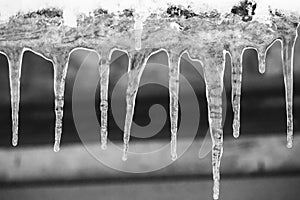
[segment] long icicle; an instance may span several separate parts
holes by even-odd
[[[20,85],[21,69],[23,53],[24,53],[23,48],[19,48],[15,49],[12,49],[8,51],[10,52],[4,52],[7,54],[9,65],[9,69],[10,89],[11,99],[12,119],[12,144],[13,146],[17,146],[18,142],[19,114],[20,94]]]
[[[282,37],[282,41],[281,42],[282,46],[282,50],[283,72],[285,88],[286,109],[287,121],[287,148],[292,148],[293,142],[293,66],[294,48],[296,40],[297,34],[296,36],[286,37]]]
[[[53,60],[54,76],[54,85],[55,105],[55,117],[56,115],[55,124],[55,136],[54,151],[57,152],[60,150],[60,145],[62,132],[62,128],[63,122],[62,123],[63,115],[64,97],[65,85],[65,81],[68,65],[69,54],[65,52],[58,52],[62,54],[58,56],[54,56]]]
[[[171,156],[172,160],[176,160],[177,158],[177,140],[178,120],[178,107],[179,81],[180,61],[180,56],[176,54],[170,53],[169,54],[169,85],[170,111],[171,131]]]
[[[235,138],[239,137],[240,133],[240,103],[241,93],[242,73],[242,57],[241,59],[242,54],[240,54],[240,51],[235,50],[231,52],[231,58],[232,72],[231,76],[232,84],[232,95],[231,97],[234,116],[232,128],[233,128],[233,135]]]
[[[100,74],[100,97],[101,101],[100,101],[101,121],[101,147],[104,151],[107,147],[107,137],[108,133],[107,128],[107,122],[108,102],[108,94],[109,74],[109,70],[110,62],[108,57],[104,54],[105,55],[101,55],[99,70]]]
[[[126,93],[126,113],[124,129],[124,133],[123,140],[124,144],[123,151],[123,158],[122,156],[123,161],[126,161],[129,147],[129,143],[131,127],[134,113],[135,102],[138,89],[142,73],[147,63],[148,58],[150,54],[149,50],[144,50],[146,51],[138,52],[134,52],[133,54],[129,54],[129,66],[130,68],[128,72],[128,85]]]
[[[223,138],[222,115],[222,102],[223,84],[223,80],[225,65],[225,60],[226,52],[224,49],[223,56],[223,65],[217,69],[217,66],[212,73],[212,67],[208,65],[216,64],[211,62],[205,64],[204,69],[204,73],[206,88],[206,96],[208,104],[208,115],[210,132],[212,140],[212,157],[213,179],[214,183],[213,184],[213,197],[215,200],[219,198],[220,178],[220,167],[221,159],[223,152]]]

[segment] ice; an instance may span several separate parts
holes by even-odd
[[[134,36],[135,42],[135,50],[137,50],[137,51],[141,49],[141,42],[142,38],[141,40],[143,29],[143,22],[141,18],[137,13],[135,16],[134,30],[135,38]]]
[[[223,54],[223,61],[218,60],[214,61],[204,61],[204,75],[206,87],[206,96],[208,104],[208,113],[209,125],[212,141],[212,157],[213,179],[214,183],[213,184],[213,198],[218,200],[219,196],[220,174],[220,165],[221,159],[223,152],[223,137],[222,114],[222,94],[224,85],[223,84],[223,80],[225,65],[225,57],[227,52],[224,49]],[[214,64],[216,66],[210,66]]]
[[[257,51],[258,61],[259,71],[262,75],[263,74],[265,73],[266,63],[266,54],[267,50],[265,50],[262,48],[258,50],[255,51]]]
[[[233,127],[233,135],[235,138],[239,137],[240,131],[240,102],[241,94],[242,74],[242,57],[243,53],[242,53],[238,50],[234,50],[230,52],[231,54],[231,61],[232,69],[231,73],[232,87],[232,94],[231,98],[232,102],[232,106],[234,115],[232,129]]]
[[[9,69],[10,90],[11,98],[12,122],[12,144],[13,146],[17,146],[18,142],[18,134],[19,114],[20,93],[20,83],[21,71],[22,61],[24,50],[25,49],[21,48],[18,47],[13,49],[9,48],[6,49],[2,52],[8,57]]]
[[[141,51],[135,51],[131,53],[128,54],[129,58],[129,64],[130,68],[128,72],[128,85],[126,93],[126,113],[124,129],[124,134],[123,138],[124,144],[123,151],[123,155],[122,159],[125,161],[127,160],[127,156],[129,147],[129,143],[131,127],[134,113],[135,102],[138,89],[141,77],[144,69],[150,56],[159,51],[156,51],[152,49],[145,49]]]
[[[287,146],[288,148],[292,148],[293,142],[293,66],[294,48],[297,35],[296,36],[292,35],[288,36],[283,36],[281,41],[282,47],[282,51],[283,71],[285,90],[286,107],[287,125]]]
[[[137,52],[139,51],[135,52],[131,53],[133,54],[129,54],[129,64],[130,68],[128,72],[128,85],[126,93],[126,114],[123,139],[124,143],[123,156],[122,158],[124,161],[127,160],[127,155],[129,147],[130,132],[133,118],[135,103],[137,93],[142,73],[143,70],[147,62],[148,57],[147,59],[145,56],[143,52]]]
[[[180,63],[180,59],[179,55],[178,55],[171,53],[169,55],[169,89],[170,107],[170,111],[171,131],[171,156],[172,160],[176,160],[177,158],[177,149],[176,151],[177,145],[177,136],[178,116],[178,103],[179,83],[179,79]]]
[[[54,85],[55,105],[55,118],[56,116],[55,123],[55,136],[54,151],[57,152],[60,150],[60,145],[62,132],[62,128],[63,122],[62,123],[63,115],[64,98],[65,84],[65,80],[68,66],[69,54],[66,52],[62,50],[63,52],[59,51],[58,53],[53,56],[54,79]]]
[[[108,56],[104,53],[101,57],[99,69],[100,75],[100,95],[101,103],[100,101],[101,121],[101,147],[104,151],[107,147],[107,134],[108,136],[107,129],[107,122],[108,102],[108,94],[109,74],[109,61],[110,63]]]

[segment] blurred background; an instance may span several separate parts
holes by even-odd
[[[200,160],[197,155],[200,147],[198,143],[190,148],[183,156],[166,168],[158,171],[142,174],[133,174],[114,171],[97,161],[82,148],[82,143],[75,128],[72,112],[72,93],[77,71],[89,51],[77,50],[71,54],[66,81],[65,101],[61,152],[55,154],[51,151],[54,140],[54,111],[53,70],[52,63],[31,52],[25,52],[23,59],[21,81],[21,97],[19,119],[19,146],[11,147],[11,117],[8,70],[8,61],[4,55],[0,54],[0,192],[0,199],[142,199],[211,199],[212,176],[210,166],[211,154]],[[227,101],[227,110],[224,125],[224,133],[225,147],[222,162],[221,199],[297,199],[300,194],[299,188],[300,184],[300,143],[298,137],[300,126],[300,50],[300,44],[297,40],[295,51],[294,80],[294,123],[295,145],[292,150],[285,149],[286,129],[286,121],[284,87],[281,58],[281,46],[278,41],[268,50],[266,71],[263,75],[258,72],[256,52],[248,49],[244,55],[241,106],[241,137],[235,141],[232,136],[231,77],[230,59],[227,55],[224,81]],[[150,107],[155,104],[163,105],[167,114],[166,122],[161,130],[151,138],[138,137],[139,133],[133,133],[130,143],[145,146],[170,141],[169,95],[168,89],[158,84],[149,84],[139,88],[135,109],[134,122],[141,126],[151,123],[148,113]],[[195,141],[202,141],[208,130],[207,108],[204,79],[192,65],[202,70],[200,64],[189,60],[185,54],[181,62],[181,74],[188,80],[196,94],[199,102],[201,119]],[[109,103],[115,83],[127,72],[128,58],[124,53],[116,51],[113,55],[113,61],[110,66],[109,91]],[[109,140],[117,144],[122,142],[123,130],[116,125],[110,106],[108,124]],[[168,83],[168,73],[155,69],[146,69],[141,78],[148,77]],[[125,101],[126,83],[124,83],[123,93],[118,94],[119,110],[124,120],[126,107]],[[167,57],[163,51],[152,56],[147,62],[167,64]],[[95,95],[95,108],[99,118],[99,107],[100,85]],[[180,98],[188,98],[189,94],[185,93],[185,88],[180,86]],[[82,85],[83,91],[93,87],[87,77],[86,84]],[[90,138],[91,145],[100,145],[100,141]],[[91,73],[98,73],[98,69],[95,67]],[[187,132],[182,138],[192,136]],[[140,165],[133,160],[130,165]],[[82,103],[86,97],[82,96]]]

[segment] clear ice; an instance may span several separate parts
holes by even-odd
[[[223,137],[222,114],[222,102],[223,84],[223,80],[225,65],[225,60],[226,52],[224,49],[223,54],[223,61],[219,60],[213,61],[208,60],[203,62],[204,76],[206,87],[206,96],[208,104],[208,113],[209,127],[212,140],[212,157],[213,179],[213,197],[215,200],[219,198],[220,176],[220,167],[221,159],[223,152]]]
[[[127,156],[129,147],[129,143],[131,127],[134,113],[135,102],[138,89],[142,73],[146,65],[151,52],[151,50],[145,50],[141,51],[137,51],[128,54],[129,58],[129,66],[130,68],[128,72],[128,85],[126,93],[126,113],[124,129],[124,133],[123,140],[124,144],[123,151],[123,155],[122,159],[125,161],[127,160]]]
[[[178,114],[178,103],[179,85],[179,81],[180,61],[180,56],[172,53],[170,53],[168,57],[169,57],[169,91],[170,105],[169,103],[170,108],[170,112],[171,132],[171,156],[172,160],[176,160],[177,158],[177,144]]]
[[[63,117],[64,96],[65,86],[65,81],[68,65],[69,54],[65,52],[58,52],[59,54],[53,56],[54,79],[54,85],[55,105],[55,136],[54,151],[57,152],[60,150],[60,145],[62,132],[62,128],[63,122],[62,123]]]
[[[203,65],[206,88],[206,96],[208,104],[208,112],[209,128],[212,140],[213,196],[214,200],[219,198],[220,177],[220,166],[223,148],[222,105],[223,81],[225,62],[225,54],[229,53],[231,57],[231,77],[232,89],[231,98],[234,116],[232,127],[234,138],[240,137],[240,110],[242,75],[242,57],[247,45],[244,41],[257,50],[258,61],[259,65],[258,70],[262,75],[265,71],[266,52],[270,46],[265,48],[267,43],[272,39],[281,38],[282,50],[283,71],[285,90],[287,125],[287,147],[291,149],[293,141],[293,63],[295,42],[298,35],[292,32],[295,24],[288,16],[281,15],[280,12],[270,13],[274,27],[254,21],[253,24],[240,23],[236,21],[238,16],[233,17],[231,22],[225,20],[216,26],[214,17],[209,20],[202,20],[193,27],[193,19],[189,19],[191,25],[181,29],[169,31],[167,27],[159,28],[150,31],[142,24],[150,23],[145,20],[148,13],[144,10],[144,5],[139,1],[134,12],[133,32],[130,32],[129,37],[125,37],[129,42],[123,40],[118,31],[114,34],[113,26],[99,26],[95,23],[88,28],[84,27],[90,22],[84,21],[78,25],[78,32],[73,30],[68,31],[66,27],[61,26],[54,35],[51,29],[47,30],[48,35],[42,36],[42,42],[32,46],[40,50],[44,48],[48,49],[46,55],[53,61],[54,75],[55,115],[55,135],[54,152],[59,151],[62,132],[65,81],[68,65],[69,53],[67,49],[73,45],[73,38],[75,46],[87,45],[90,41],[94,42],[98,35],[89,34],[89,31],[94,32],[95,27],[102,30],[99,42],[106,39],[119,41],[124,42],[125,49],[130,49],[129,57],[128,84],[126,95],[126,113],[123,139],[124,143],[122,160],[127,161],[131,127],[134,114],[135,103],[141,77],[149,57],[159,49],[142,49],[142,32],[149,33],[150,42],[145,36],[145,46],[153,41],[157,41],[159,48],[165,45],[173,48],[179,44],[180,48],[187,45],[187,49],[191,50],[195,40],[201,49],[196,49],[193,55],[201,56]],[[1,49],[9,59],[9,71],[12,117],[12,143],[15,147],[18,143],[18,117],[20,98],[20,83],[22,59],[24,48],[19,46],[19,41],[24,40],[24,46],[31,46],[35,38],[26,37],[33,34],[25,28],[23,33],[10,40],[11,35],[5,35],[1,39],[3,46],[7,46],[6,40],[13,43],[14,48]],[[171,129],[171,159],[176,160],[177,154],[178,108],[179,91],[180,55],[168,52],[169,64],[169,89]],[[101,129],[101,149],[107,149],[107,125],[109,70],[110,58],[107,52],[102,52],[99,69],[101,89],[100,93]],[[152,41],[152,34],[167,30],[175,44],[169,44],[165,38]],[[48,40],[55,45],[65,45],[69,47],[65,48],[48,47]],[[193,33],[189,39],[189,35],[180,35],[180,31],[188,34]],[[228,47],[229,51],[224,50],[222,55],[221,49]],[[96,43],[93,47],[100,47]],[[265,28],[272,29],[266,32]],[[60,32],[64,32],[62,38]],[[243,34],[243,40],[239,40]],[[231,44],[225,45],[226,41]],[[84,41],[86,36],[88,42]],[[104,18],[100,20],[106,22]],[[264,36],[260,37],[261,32]]]
[[[281,38],[282,50],[283,71],[285,90],[286,107],[287,125],[287,146],[288,148],[292,148],[293,142],[293,67],[294,47],[296,39],[297,36],[284,36]]]
[[[234,115],[232,129],[233,127],[233,135],[235,138],[239,137],[240,131],[240,102],[241,94],[242,74],[242,58],[241,58],[243,54],[238,50],[234,50],[230,52],[231,54],[231,61],[232,69],[231,73],[232,87],[232,94],[231,98],[232,102],[232,106]]]
[[[9,65],[9,71],[10,89],[11,99],[12,119],[12,144],[13,146],[17,146],[18,142],[18,135],[19,115],[20,94],[20,83],[21,71],[23,52],[24,54],[23,48],[17,48],[15,49],[11,49],[7,50],[4,52],[6,55],[8,59]]]
[[[99,70],[100,74],[100,101],[101,121],[101,147],[104,151],[107,147],[107,137],[108,133],[107,128],[107,122],[108,102],[108,94],[109,74],[109,61],[110,63],[108,56],[104,53],[105,54],[101,55]]]
[[[267,51],[262,48],[258,49],[256,49],[258,61],[259,72],[262,74],[266,73],[265,72],[266,64],[266,53]]]

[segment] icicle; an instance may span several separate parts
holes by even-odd
[[[258,63],[259,71],[262,75],[263,74],[265,73],[266,61],[266,54],[267,50],[265,50],[262,48],[258,49],[256,49],[258,58]]]
[[[107,122],[108,102],[108,94],[109,74],[109,58],[106,58],[105,54],[103,57],[101,54],[100,66],[99,70],[100,74],[100,95],[101,103],[100,101],[101,120],[101,147],[104,151],[107,147],[107,134],[108,136],[107,129]]]
[[[292,148],[293,142],[293,66],[294,48],[296,40],[297,34],[295,38],[294,34],[292,37],[282,37],[282,41],[281,42],[282,46],[282,50],[283,72],[285,88],[286,107],[287,123],[287,146],[288,148]]]
[[[167,56],[169,56],[169,90],[170,106],[170,110],[171,130],[171,156],[172,160],[176,160],[177,158],[177,135],[178,115],[178,104],[179,84],[179,78],[180,62],[179,55],[171,53]]]
[[[61,54],[56,55],[53,57],[54,77],[54,85],[55,105],[55,117],[56,115],[55,124],[55,136],[54,151],[57,152],[60,150],[60,144],[62,132],[62,126],[64,99],[65,81],[68,65],[68,56],[70,55],[65,52],[58,52]]]
[[[208,62],[204,63],[204,73],[206,88],[206,94],[208,105],[208,114],[209,124],[212,141],[212,157],[213,179],[214,182],[213,187],[213,197],[215,200],[219,198],[220,174],[220,165],[221,159],[223,152],[223,138],[222,115],[222,103],[223,81],[224,72],[225,64],[225,60],[226,52],[224,49],[223,54],[223,63],[221,64],[218,62]],[[221,66],[211,66],[209,65],[223,65]]]
[[[122,156],[123,161],[126,161],[129,147],[130,131],[134,113],[135,101],[142,73],[147,63],[148,58],[150,57],[150,52],[151,54],[152,50],[144,50],[146,51],[138,52],[134,52],[133,54],[129,54],[129,64],[130,68],[128,72],[128,85],[126,95],[126,102],[127,104],[126,109],[126,113],[124,129],[124,134],[123,139],[124,143],[123,154],[123,158]]]
[[[10,89],[11,99],[12,119],[12,144],[13,146],[17,146],[18,142],[18,134],[19,114],[20,93],[20,81],[21,73],[22,59],[24,51],[23,48],[18,48],[16,49],[11,49],[5,52],[8,58],[9,65],[9,69]]]
[[[232,128],[233,128],[233,135],[235,138],[239,137],[240,131],[240,101],[241,93],[242,73],[242,58],[243,52],[241,55],[240,52],[235,50],[231,52],[231,58],[232,72],[231,76],[232,82],[232,105],[234,116]]]

